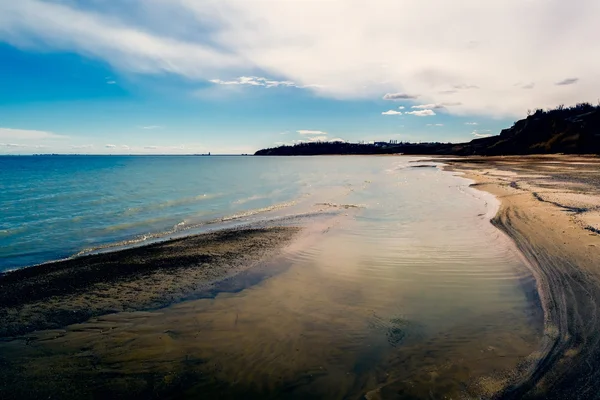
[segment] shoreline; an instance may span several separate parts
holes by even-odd
[[[251,269],[258,264],[274,257],[300,233],[301,228],[290,226],[253,227],[248,226],[193,235],[114,251],[82,256],[51,262],[14,270],[0,274],[0,338],[7,340],[39,330],[58,329],[96,317],[117,312],[157,309],[193,297],[208,295],[217,284]]]
[[[542,398],[585,398],[600,390],[596,371],[600,365],[600,270],[596,265],[599,259],[600,236],[582,221],[591,220],[600,209],[600,189],[598,185],[600,160],[595,158],[558,156],[528,157],[474,157],[442,160],[445,170],[462,173],[464,177],[474,181],[471,187],[490,193],[500,200],[500,208],[491,223],[511,238],[527,261],[537,282],[538,293],[544,313],[544,333],[538,354],[533,354],[519,372],[519,376],[494,397],[499,399]]]

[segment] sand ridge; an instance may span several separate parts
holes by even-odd
[[[25,268],[0,275],[0,338],[26,334],[36,330],[59,328],[71,324],[85,321],[92,317],[118,312],[160,308],[210,289],[215,283],[248,269],[287,244],[299,233],[300,227],[282,227],[252,228],[231,229],[192,236],[114,252],[92,255]]]

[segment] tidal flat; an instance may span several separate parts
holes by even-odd
[[[489,223],[501,206],[496,197],[470,187],[470,181],[436,167],[413,168],[414,157],[331,157],[324,161],[350,164],[363,173],[342,176],[340,187],[321,187],[302,211],[311,211],[310,217],[274,220],[261,227],[242,227],[16,270],[0,277],[3,289],[0,393],[2,398],[186,398],[209,397],[230,398],[493,398],[528,374],[529,367],[543,357],[544,315],[535,274],[509,237]]]

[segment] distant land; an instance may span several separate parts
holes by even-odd
[[[502,130],[499,135],[475,139],[466,143],[413,143],[392,141],[388,142],[362,143],[334,142],[312,142],[259,150],[254,155],[298,155],[389,154],[434,155],[514,155],[563,153],[568,154],[600,154],[600,103],[597,107],[588,103],[581,103],[571,107],[560,106],[551,110],[538,109],[534,112],[529,112],[527,118],[518,121],[510,128]]]

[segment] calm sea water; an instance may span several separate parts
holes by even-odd
[[[40,343],[38,348],[12,343],[0,346],[0,351],[23,356],[32,381],[47,382],[45,372],[62,366],[67,387],[100,387],[104,390],[144,390],[158,381],[175,383],[161,386],[162,394],[235,398],[456,398],[469,393],[491,393],[506,383],[507,373],[537,348],[541,325],[534,280],[511,242],[488,222],[498,206],[496,198],[468,187],[469,181],[433,167],[413,168],[415,157],[215,157],[0,157],[1,186],[0,257],[3,270],[69,256],[87,249],[233,224],[304,215],[315,215],[303,223],[320,227],[311,235],[286,251],[271,268],[279,271],[235,293],[222,292],[213,298],[188,301],[156,312],[115,314]],[[105,377],[98,370],[111,371]],[[318,217],[333,210],[332,216]]]
[[[382,171],[390,163],[376,158],[351,163],[345,158],[267,158],[232,156],[191,157],[99,156],[38,156],[34,157],[0,157],[0,271],[67,257],[84,250],[122,242],[136,242],[156,236],[162,236],[220,222],[254,220],[273,215],[273,211],[290,214],[298,212],[311,196],[317,200],[328,201],[331,189],[363,182],[361,177]]]

